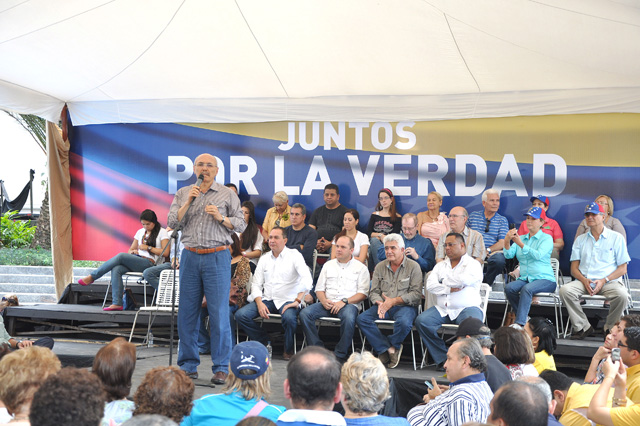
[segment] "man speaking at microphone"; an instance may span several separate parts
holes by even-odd
[[[181,220],[185,223],[182,229],[182,242],[185,247],[181,255],[180,276],[180,295],[178,315],[178,326],[179,344],[178,365],[191,379],[197,379],[198,375],[197,368],[200,362],[197,344],[201,303],[206,295],[210,323],[212,370],[214,375],[211,380],[214,384],[223,384],[228,374],[228,367],[231,350],[231,337],[228,308],[231,276],[230,269],[231,258],[229,246],[232,242],[231,236],[233,232],[242,232],[246,227],[239,199],[229,188],[217,183],[214,179],[218,172],[217,161],[211,154],[201,154],[194,162],[195,175],[202,178],[202,183],[182,188],[178,190],[171,205],[168,220],[168,226],[175,228]]]

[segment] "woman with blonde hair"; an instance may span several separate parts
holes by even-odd
[[[389,382],[386,369],[380,360],[368,352],[354,352],[343,366],[340,380],[343,386],[342,403],[345,413],[344,417],[348,426],[363,425],[391,425],[404,426],[409,424],[406,418],[381,416],[377,414],[383,407],[386,400],[390,398],[389,387]]]
[[[210,394],[196,400],[189,416],[185,418],[181,426],[211,425],[222,426],[233,426],[243,419],[249,417],[259,416],[275,421],[287,408],[268,404],[265,399],[271,394],[270,379],[272,370],[268,353],[266,347],[257,341],[245,341],[235,346],[230,357],[229,372],[221,394]]]
[[[598,196],[594,201],[601,206],[604,207],[604,226],[609,229],[617,232],[623,235],[626,241],[626,231],[620,220],[613,217],[614,205],[612,198],[604,194]],[[586,224],[586,219],[583,219],[579,226],[578,226],[574,240],[579,236],[588,232],[589,228]]]
[[[417,214],[418,226],[418,231],[420,235],[431,240],[435,248],[438,244],[440,237],[450,230],[449,220],[445,213],[440,211],[442,205],[443,199],[442,195],[436,191],[431,191],[427,197],[427,206],[428,210]]]
[[[31,403],[34,395],[46,378],[60,371],[61,363],[55,354],[48,348],[36,346],[31,346],[11,353],[3,357],[0,363],[0,399],[6,407],[8,412],[14,417],[11,423],[29,425],[29,418]]]
[[[285,228],[291,225],[290,216],[291,206],[287,203],[289,202],[288,195],[283,191],[278,191],[273,195],[272,200],[275,206],[267,210],[262,227],[262,234],[264,241],[268,241],[269,234],[272,229],[277,226]]]

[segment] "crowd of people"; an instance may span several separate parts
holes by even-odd
[[[218,171],[216,158],[202,153],[193,164],[200,183],[179,189],[169,210],[168,229],[179,229],[180,250],[169,252],[169,234],[151,210],[145,210],[140,217],[143,228],[137,232],[128,253],[119,254],[79,282],[87,286],[110,270],[113,302],[106,310],[122,310],[122,274],[131,271],[143,272],[151,284],[161,268],[179,267],[181,296],[178,313],[179,367],[150,370],[131,401],[127,399],[136,351],[117,339],[98,353],[93,371],[103,384],[103,424],[120,423],[137,414],[160,414],[186,424],[232,424],[257,414],[280,424],[462,424],[468,421],[510,425],[530,406],[532,425],[562,416],[578,389],[557,375],[553,356],[556,346],[555,326],[545,318],[529,318],[529,310],[536,293],[556,291],[556,280],[550,262],[565,245],[559,224],[547,216],[550,200],[542,195],[533,196],[519,228],[499,213],[500,193],[490,188],[482,194],[482,210],[469,213],[461,205],[442,212],[443,197],[435,191],[428,195],[426,212],[401,214],[391,189],[382,188],[365,232],[358,230],[360,213],[341,204],[338,185],[328,184],[323,191],[324,204],[312,212],[308,223],[306,206],[291,202],[286,192],[278,191],[260,227],[251,201],[240,202],[235,185],[220,185],[214,180]],[[559,289],[573,328],[572,339],[583,339],[595,333],[580,304],[582,295],[603,295],[611,307],[604,326],[606,340],[597,353],[584,381],[615,389],[612,396],[598,388],[587,402],[581,415],[607,425],[614,419],[637,418],[634,407],[623,407],[636,396],[634,366],[640,363],[636,317],[623,315],[629,296],[621,281],[629,261],[623,225],[613,217],[613,201],[603,194],[587,206],[571,252],[571,272],[574,280]],[[399,366],[405,339],[415,326],[438,371],[446,371],[450,383],[446,386],[434,382],[422,401],[403,418],[389,419],[377,415],[390,393],[385,369]],[[284,393],[294,409],[267,404],[272,362],[266,348],[271,338],[255,318],[266,318],[278,314],[284,331],[283,359],[289,361]],[[514,325],[501,327],[493,333],[484,325],[480,294],[481,283],[492,285],[510,259],[518,264],[504,290]],[[207,396],[192,403],[193,384],[202,353],[212,354],[212,383],[224,385],[223,394]],[[324,316],[340,319],[340,338],[332,354],[326,350],[315,323]],[[374,352],[350,354],[356,325]],[[458,324],[458,340],[448,347],[437,332],[443,324]],[[295,336],[299,322],[310,347],[295,355]],[[31,345],[11,339],[6,333],[0,342],[25,350]],[[392,334],[383,334],[375,320],[392,320]],[[236,324],[251,340],[235,345]],[[618,362],[610,357],[617,345],[625,355]],[[332,411],[337,402],[343,404],[344,416]],[[11,414],[23,411],[7,406]]]

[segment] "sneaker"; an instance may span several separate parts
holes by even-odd
[[[197,380],[198,378],[198,372],[196,371],[194,372],[185,372],[186,376],[193,380]]]
[[[378,358],[383,365],[387,366],[389,363],[390,359],[390,355],[388,351],[385,351],[385,352],[378,354]]]
[[[582,340],[589,336],[593,334],[595,330],[594,330],[592,326],[589,326],[588,329],[580,331],[580,332],[574,334],[569,338],[572,340]]]
[[[389,364],[389,368],[393,369],[397,367],[399,363],[403,348],[403,345],[400,345],[400,347],[396,348],[395,352],[389,354],[390,359]]]

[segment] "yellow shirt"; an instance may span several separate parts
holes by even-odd
[[[273,207],[267,210],[263,224],[263,229],[268,236],[270,232],[276,225],[276,220],[280,219],[279,227],[285,228],[291,225],[290,216],[291,206],[287,205],[286,211],[282,214],[282,217],[278,214],[275,207]]]
[[[587,417],[587,410],[593,396],[599,387],[599,385],[593,385],[587,384],[581,385],[574,382],[569,389],[565,401],[562,414],[558,421],[564,426],[592,426],[591,421]],[[611,407],[614,389],[612,387],[607,398],[607,407]]]
[[[627,368],[627,398],[631,400],[635,404],[640,404],[640,364]]]
[[[623,407],[613,408],[610,412],[612,422],[614,426],[637,426],[640,422],[640,405],[632,405],[628,407]]]
[[[539,374],[546,369],[556,371],[556,367],[555,362],[553,356],[548,354],[545,350],[535,353],[535,360],[533,364]]]

